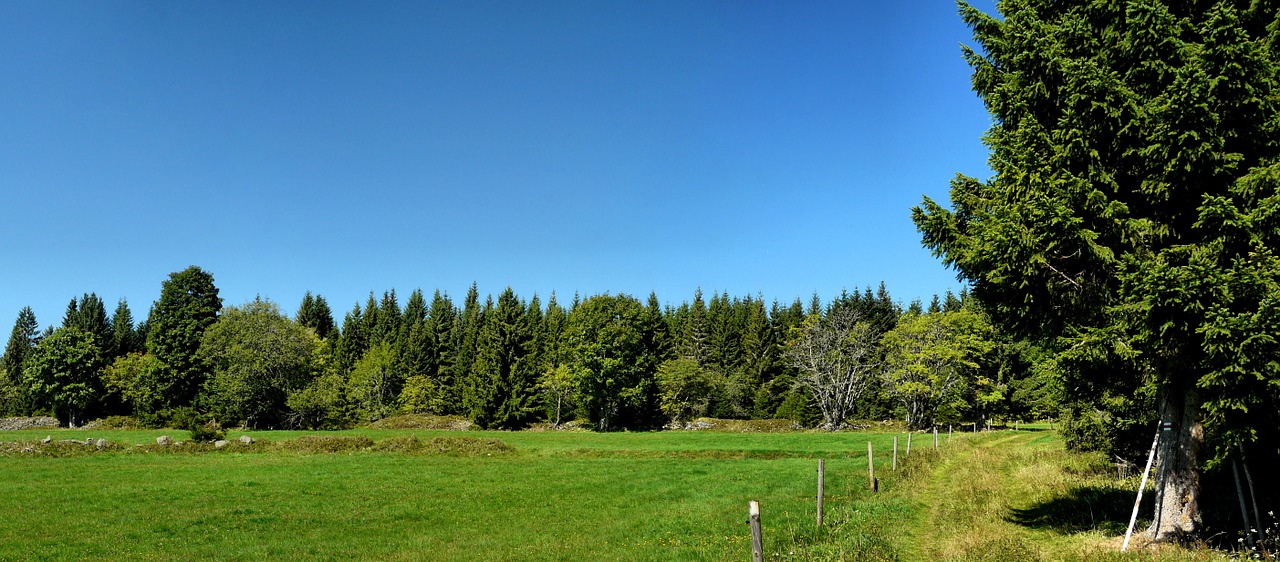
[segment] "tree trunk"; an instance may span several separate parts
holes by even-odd
[[[1161,412],[1162,430],[1158,451],[1156,475],[1156,511],[1148,533],[1155,542],[1170,541],[1196,532],[1202,527],[1201,513],[1198,502],[1200,493],[1200,476],[1197,466],[1204,439],[1204,431],[1200,419],[1201,399],[1193,387],[1185,383],[1182,387],[1175,386],[1167,389]]]

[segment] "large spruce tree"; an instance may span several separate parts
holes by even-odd
[[[962,4],[962,17],[972,28],[979,47],[964,54],[974,69],[973,85],[995,122],[985,137],[995,175],[987,181],[961,176],[952,181],[950,210],[928,199],[912,213],[926,245],[973,285],[973,292],[1005,329],[1054,343],[1063,353],[1070,388],[1131,398],[1149,389],[1160,397],[1148,415],[1168,425],[1159,447],[1157,512],[1150,530],[1157,541],[1202,528],[1201,470],[1248,444],[1275,438],[1280,348],[1280,252],[1280,91],[1277,87],[1280,29],[1273,2],[1112,2],[1004,0],[998,18]],[[1274,440],[1261,450],[1275,452]]]
[[[34,350],[39,340],[39,328],[36,316],[28,305],[20,310],[0,361],[0,373],[8,379],[0,382],[4,389],[0,396],[6,402],[0,405],[0,413],[17,414],[26,414],[28,407],[24,375],[23,373],[27,360]]]
[[[184,406],[192,404],[210,369],[198,353],[205,330],[216,321],[223,304],[212,275],[196,266],[191,266],[182,271],[173,273],[163,283],[160,298],[153,307],[148,321],[147,350],[164,364],[160,393],[168,407]]]

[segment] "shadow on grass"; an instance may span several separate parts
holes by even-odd
[[[1037,529],[1046,529],[1063,534],[1071,534],[1094,530],[1113,535],[1124,534],[1133,505],[1134,492],[1122,488],[1106,486],[1077,486],[1054,498],[1022,509],[1014,508],[1006,518],[1009,522]]]

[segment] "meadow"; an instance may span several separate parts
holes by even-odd
[[[0,439],[10,444],[0,463],[0,559],[699,560],[750,560],[747,501],[762,502],[766,559],[829,560],[1209,560],[1217,553],[1162,549],[1116,554],[1117,524],[1137,482],[1115,480],[1104,461],[1066,454],[1052,431],[1030,431],[943,435],[940,455],[931,451],[932,436],[915,435],[911,459],[905,458],[905,435],[900,435],[899,470],[892,470],[892,434],[855,432],[731,433],[705,431],[632,433],[435,431],[358,429],[338,432],[252,432],[253,445],[157,447],[153,440],[163,433],[184,440],[184,431],[41,430],[5,432]],[[816,470],[819,457],[826,462],[825,528],[815,529]],[[881,492],[868,492],[866,442],[874,444]],[[60,441],[103,437],[116,444],[103,450]],[[48,434],[52,445],[33,445]]]
[[[750,434],[675,432],[601,434],[580,432],[465,432],[466,437],[498,439],[514,450],[469,451],[458,454],[422,454],[367,450],[321,453],[239,445],[196,453],[131,445],[151,443],[163,432],[183,440],[184,432],[56,430],[54,441],[103,437],[124,448],[54,457],[18,455],[1,458],[0,512],[12,515],[0,522],[0,559],[95,559],[286,558],[297,559],[704,560],[739,559],[750,554],[747,503],[754,498],[764,504],[773,552],[789,554],[813,524],[816,458],[826,458],[827,509],[834,511],[851,499],[866,494],[866,441],[871,439],[881,451],[891,448],[892,435],[843,433]],[[323,435],[369,437],[375,444],[411,435],[423,440],[460,433],[416,430],[354,430]],[[280,444],[307,434],[303,432],[253,432],[259,441]],[[5,440],[35,440],[50,434],[49,430],[4,434]],[[878,461],[887,473],[890,457]]]

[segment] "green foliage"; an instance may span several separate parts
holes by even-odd
[[[162,286],[160,299],[154,304],[147,322],[147,351],[155,356],[166,367],[158,389],[167,407],[178,407],[192,404],[209,371],[209,367],[198,355],[205,330],[215,322],[223,305],[211,275],[194,265],[182,271],[172,273]]]
[[[96,346],[103,351],[104,356],[110,357],[112,352],[113,334],[112,327],[107,317],[103,301],[94,293],[84,294],[79,300],[72,299],[63,320],[62,328],[74,328],[80,331],[91,335]]]
[[[660,366],[656,375],[660,407],[663,413],[674,423],[706,415],[707,409],[714,385],[712,377],[694,360],[687,358],[668,360]]]
[[[0,410],[10,414],[28,414],[32,408],[24,374],[27,359],[34,351],[39,340],[39,327],[34,313],[29,306],[20,310],[6,345],[4,354],[0,359],[0,374],[4,374],[4,379],[0,381],[0,386],[3,390],[4,403],[0,405]]]
[[[389,343],[381,342],[370,348],[355,365],[350,374],[347,387],[347,396],[358,418],[365,421],[375,421],[393,414],[396,409],[396,404],[403,382],[395,368],[395,355]]]
[[[1275,3],[1051,3],[1011,0],[1000,3],[1000,19],[965,5],[960,10],[980,46],[964,53],[974,70],[973,85],[993,117],[984,141],[992,150],[993,179],[986,181],[960,176],[951,183],[950,211],[927,198],[912,214],[927,247],[967,279],[998,325],[1016,336],[1034,338],[1057,350],[1066,406],[1071,413],[1070,445],[1111,449],[1100,435],[1152,423],[1157,403],[1161,419],[1175,424],[1163,447],[1160,480],[1171,482],[1187,511],[1162,517],[1158,538],[1166,538],[1175,520],[1198,526],[1198,469],[1223,461],[1241,444],[1260,442],[1270,451],[1280,439],[1280,363],[1280,321],[1280,229],[1277,224],[1280,195],[1280,56]]]
[[[170,408],[159,410],[153,413],[139,413],[137,417],[141,423],[148,427],[154,428],[187,429],[196,424],[205,422],[193,407],[185,406],[184,407]]]
[[[971,308],[961,308],[948,312],[932,312],[919,315],[905,314],[894,329],[885,334],[882,341],[886,355],[884,375],[886,391],[900,401],[909,427],[916,429],[931,427],[937,423],[958,421],[968,405],[966,398],[969,390],[992,390],[984,378],[976,376],[980,360],[995,348],[993,329],[983,316]],[[978,405],[984,400],[1002,399],[998,396],[978,394]]]
[[[323,296],[314,296],[308,290],[304,295],[296,316],[297,323],[312,330],[319,338],[326,339],[335,333],[336,325],[330,308]]]
[[[472,364],[468,387],[467,404],[472,420],[482,428],[519,429],[531,422],[535,413],[537,362],[532,353],[533,339],[526,317],[526,309],[509,286],[500,296],[496,307],[487,306],[483,324],[477,336],[476,356]]]
[[[578,375],[580,399],[590,419],[602,432],[647,424],[652,412],[649,408],[654,396],[653,373],[646,373],[639,367],[644,364],[643,323],[644,307],[635,299],[629,296],[600,295],[586,299],[569,313],[567,332],[569,367]]]
[[[161,391],[166,370],[164,365],[154,355],[135,352],[115,359],[102,373],[102,381],[108,393],[117,396],[130,406],[135,413],[142,414],[155,412],[165,403]]]
[[[288,426],[295,428],[318,429],[333,429],[346,426],[348,421],[348,392],[345,378],[334,372],[325,372],[311,381],[308,385],[289,394],[286,401],[288,409]]]
[[[205,386],[205,402],[222,422],[241,423],[253,428],[281,423],[288,395],[305,387],[312,377],[312,359],[322,344],[313,331],[287,318],[276,304],[259,298],[243,305],[226,309],[215,323],[204,332],[199,357],[214,369]]]
[[[553,427],[559,427],[565,408],[571,408],[576,404],[579,385],[575,372],[562,362],[544,371],[538,381],[538,388],[547,398],[546,403],[554,408]]]
[[[198,421],[198,418],[192,418],[191,424],[187,428],[190,433],[190,441],[198,443],[208,443],[224,439],[226,431],[217,422],[212,420],[206,421]]]
[[[126,300],[121,297],[111,318],[109,356],[114,357],[119,357],[134,353],[139,353],[144,349],[143,341],[135,329],[133,317]]]
[[[101,351],[97,345],[94,336],[75,328],[61,328],[42,340],[29,358],[24,375],[36,409],[50,409],[60,420],[73,425],[83,421],[84,414],[101,396],[100,373],[104,366]]]
[[[397,400],[397,412],[403,414],[423,414],[442,415],[446,410],[445,389],[431,377],[418,375],[409,377],[406,381]]]

